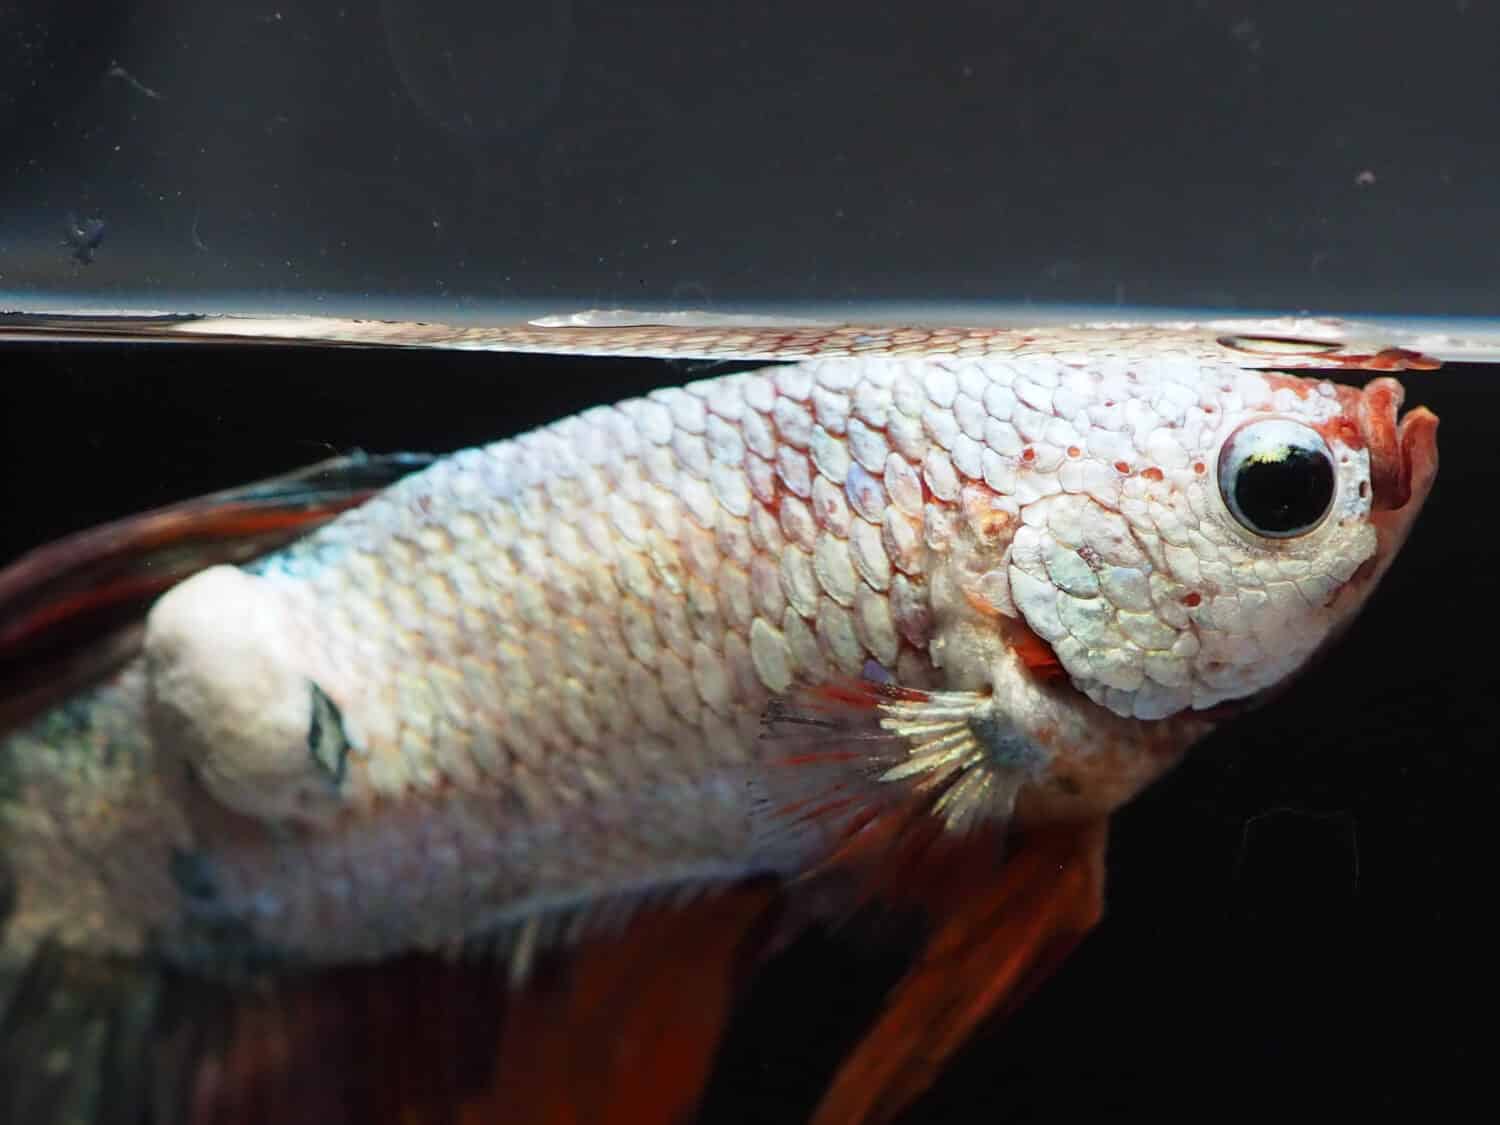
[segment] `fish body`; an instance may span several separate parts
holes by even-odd
[[[1416,410],[1399,423],[1400,387],[1384,379],[1364,389],[1241,367],[1234,359],[1125,347],[1083,353],[821,358],[672,387],[437,461],[282,550],[242,567],[212,566],[167,592],[147,617],[138,653],[103,682],[12,733],[0,747],[0,845],[12,891],[3,952],[19,962],[48,942],[89,954],[147,955],[182,965],[345,963],[494,939],[523,961],[538,947],[659,905],[760,876],[796,889],[833,865],[881,865],[875,829],[913,811],[951,840],[1097,823],[1163,771],[1229,711],[1283,684],[1350,620],[1394,556],[1433,480],[1435,418]]]

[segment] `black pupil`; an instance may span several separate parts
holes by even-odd
[[[1262,531],[1271,534],[1296,532],[1317,522],[1327,510],[1334,493],[1334,471],[1329,459],[1320,452],[1294,446],[1287,448],[1279,459],[1248,459],[1239,466],[1234,485],[1234,496],[1240,511]]]

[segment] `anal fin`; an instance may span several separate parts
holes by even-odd
[[[499,1067],[495,1108],[516,1125],[577,1125],[606,1121],[623,1125],[667,1125],[689,1121],[708,1078],[737,988],[748,968],[755,932],[767,916],[776,893],[770,885],[749,885],[681,907],[650,908],[635,916],[622,934],[588,941],[570,955],[564,977],[551,992],[524,992],[507,1013],[504,1041],[513,1048],[529,1042],[529,1050],[507,1050]],[[463,1120],[476,1122],[497,1119],[475,1114],[481,1103],[472,1099]]]
[[[916,961],[891,992],[881,1017],[839,1068],[813,1118],[813,1125],[877,1125],[895,1120],[931,1083],[981,1022],[1011,1010],[1058,965],[1097,922],[1102,912],[1103,862],[1107,825],[1102,821],[1030,831],[1010,838],[1005,863],[989,885],[958,879],[936,880],[930,908],[935,925]],[[987,877],[993,866],[981,863],[976,869]]]
[[[519,982],[504,959],[474,954],[409,956],[382,963],[305,974],[242,993],[235,1003],[226,1040],[198,1061],[192,1098],[191,1125],[242,1125],[265,1121],[352,1125],[669,1125],[690,1121],[708,1077],[738,986],[748,974],[761,926],[777,896],[770,881],[705,892],[693,901],[640,907],[615,931],[585,935],[576,944],[542,955]]]

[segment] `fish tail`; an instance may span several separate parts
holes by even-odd
[[[188,1040],[208,1030],[211,1008],[202,1004],[191,1022],[180,1019],[201,995],[194,985],[174,987],[166,974],[146,964],[74,954],[48,942],[19,967],[0,968],[0,1120],[38,1125],[173,1125],[186,1121],[185,1066],[198,1052]]]

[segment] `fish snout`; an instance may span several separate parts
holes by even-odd
[[[1370,457],[1372,507],[1377,513],[1405,510],[1415,500],[1414,510],[1420,508],[1435,478],[1438,461],[1436,439],[1438,418],[1424,407],[1415,408],[1397,420],[1404,397],[1404,388],[1393,378],[1377,378],[1363,388],[1356,406],[1356,421]]]
[[[1369,521],[1377,533],[1376,550],[1345,584],[1355,594],[1347,603],[1352,611],[1378,584],[1405,542],[1433,486],[1438,469],[1437,416],[1424,407],[1413,408],[1397,420],[1405,392],[1394,379],[1379,378],[1364,388],[1356,407],[1357,421],[1370,457],[1371,503]]]

